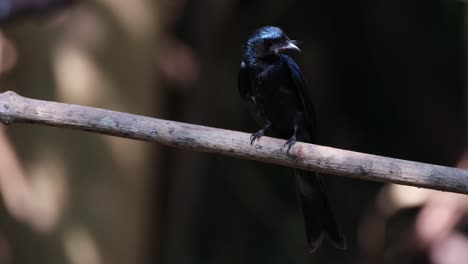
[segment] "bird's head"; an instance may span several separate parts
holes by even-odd
[[[266,26],[258,29],[251,35],[244,47],[243,54],[246,59],[255,60],[264,58],[272,56],[276,56],[284,52],[289,50],[300,51],[299,47],[297,46],[298,42],[294,40],[289,39],[280,28],[272,26]]]

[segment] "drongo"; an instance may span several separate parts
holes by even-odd
[[[285,144],[288,153],[296,141],[315,143],[316,123],[314,108],[307,94],[307,87],[298,65],[291,57],[285,54],[286,51],[300,51],[297,41],[289,39],[279,27],[267,26],[258,29],[252,34],[243,47],[242,52],[243,59],[238,76],[238,87],[241,98],[247,103],[249,110],[257,122],[262,128],[251,136],[251,144],[260,139],[265,133],[269,133],[273,136],[287,140]],[[312,253],[319,248],[324,237],[328,237],[334,246],[340,249],[346,249],[346,241],[338,227],[333,214],[329,207],[320,176],[316,173],[295,169],[297,194],[304,218],[306,234],[309,249]]]

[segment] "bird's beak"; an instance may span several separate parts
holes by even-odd
[[[300,48],[297,46],[299,43],[298,41],[294,40],[288,40],[285,45],[280,49],[285,50],[292,50],[296,51],[301,52]]]

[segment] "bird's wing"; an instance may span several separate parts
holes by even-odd
[[[267,122],[267,119],[263,111],[263,108],[257,104],[256,99],[252,91],[251,81],[249,72],[246,63],[242,61],[240,68],[238,76],[238,87],[239,93],[241,97],[248,105],[248,109],[253,116],[257,123],[261,125],[261,126],[265,126]]]
[[[306,120],[310,129],[315,132],[316,128],[316,122],[315,111],[314,106],[310,100],[310,98],[308,95],[308,89],[305,81],[302,75],[299,67],[295,61],[290,57],[285,55],[283,57],[288,67],[290,72],[290,76],[293,82],[298,96],[300,97],[299,100],[301,102],[304,114],[305,114]]]
[[[238,75],[238,87],[239,93],[242,99],[245,101],[249,102],[249,100],[251,100],[250,95],[251,85],[248,71],[245,62],[243,61],[240,66],[240,69]]]

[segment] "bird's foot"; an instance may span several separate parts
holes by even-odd
[[[264,136],[264,129],[262,129],[256,132],[251,135],[250,140],[251,145],[253,145],[254,141],[259,141],[262,136]]]
[[[288,139],[284,145],[286,148],[287,146],[287,154],[289,154],[291,148],[297,141],[296,142],[296,137],[294,134],[289,140]]]

